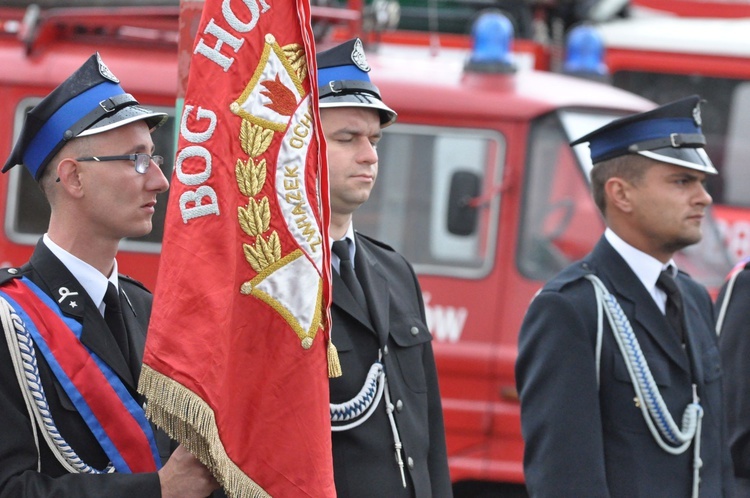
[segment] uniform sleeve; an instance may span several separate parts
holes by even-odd
[[[744,478],[750,478],[750,360],[750,305],[750,270],[743,270],[736,279],[730,298],[719,337],[719,343],[723,373],[723,384],[725,396],[725,409],[728,426],[728,436],[735,475]],[[726,284],[716,304],[716,309],[720,310],[726,298]]]
[[[423,366],[427,386],[430,447],[428,459],[432,496],[436,498],[447,498],[453,496],[451,479],[448,464],[443,413],[436,366],[431,341],[425,345],[423,357]],[[421,289],[411,266],[409,265],[417,290],[417,296],[422,320],[427,324]]]
[[[449,473],[442,406],[434,357],[431,345],[429,342],[425,347],[423,360],[428,392],[428,407],[430,448],[428,462],[432,492],[434,497],[439,498],[452,496],[452,485]]]
[[[525,442],[524,467],[527,488],[531,497],[589,498],[609,496],[605,473],[601,415],[595,365],[595,332],[596,316],[594,308],[590,319],[582,316],[582,307],[559,292],[546,291],[539,294],[532,302],[526,313],[519,336],[519,354],[516,364],[516,379],[520,397],[522,433]],[[585,292],[592,287],[587,282],[581,282],[586,288],[578,287],[578,291]],[[595,302],[592,290],[589,299],[580,299],[580,303]]]

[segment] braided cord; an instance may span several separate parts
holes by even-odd
[[[98,474],[115,472],[111,463],[103,470],[98,470],[83,462],[58,431],[51,414],[39,373],[33,341],[22,320],[5,298],[0,297],[0,317],[16,374],[30,418],[38,456],[38,471],[42,470],[41,465],[38,439],[36,427],[37,423],[42,429],[42,435],[56,458],[67,471],[73,473]]]
[[[699,473],[702,463],[700,456],[700,440],[703,410],[698,401],[695,384],[693,387],[693,402],[688,404],[683,413],[681,429],[674,421],[658,388],[629,321],[627,317],[617,301],[596,276],[590,274],[585,277],[592,282],[598,302],[605,311],[617,343],[622,354],[637,397],[641,401],[639,405],[644,419],[656,443],[665,451],[674,455],[682,454],[695,440],[693,466],[694,470],[693,487],[693,496],[698,497]],[[600,319],[598,324],[597,345],[601,345],[602,324]],[[599,367],[600,348],[597,352],[597,370]]]
[[[382,362],[378,361],[371,366],[362,388],[356,396],[347,402],[339,404],[330,403],[331,422],[350,422],[349,424],[337,426],[332,425],[331,430],[335,432],[345,431],[358,426],[368,420],[378,405],[383,394],[385,379],[384,368]]]

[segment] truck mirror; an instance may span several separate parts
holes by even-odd
[[[470,235],[476,230],[478,210],[472,201],[479,196],[481,185],[481,178],[475,173],[467,171],[456,171],[453,175],[451,179],[448,204],[448,231],[453,234],[464,236]]]

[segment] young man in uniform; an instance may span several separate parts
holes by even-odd
[[[354,230],[351,216],[368,198],[377,178],[378,158],[376,150],[383,128],[395,122],[396,113],[383,102],[379,90],[369,81],[369,68],[360,39],[355,39],[317,55],[320,111],[328,153],[331,214],[330,232],[333,268],[332,339],[338,350],[343,375],[330,381],[334,475],[338,495],[342,497],[446,497],[452,494],[447,461],[442,411],[435,365],[420,287],[411,265],[393,249]]]
[[[161,437],[159,446],[142,409],[143,400],[136,392],[151,305],[151,294],[139,283],[117,273],[116,253],[121,238],[142,236],[150,232],[157,194],[167,191],[168,183],[160,168],[162,157],[154,154],[150,132],[166,120],[167,115],[145,109],[120,87],[118,80],[96,54],[31,110],[3,172],[23,164],[37,181],[52,209],[49,226],[27,265],[0,271],[0,317],[4,334],[0,346],[0,497],[36,496],[178,498],[205,497],[218,487],[207,468],[180,446],[162,468],[160,456],[169,456],[169,440]]]
[[[619,119],[575,141],[573,145],[588,141],[594,166],[591,175],[593,197],[604,216],[608,228],[593,251],[549,281],[531,303],[520,330],[516,375],[521,404],[522,431],[525,443],[524,470],[528,490],[533,497],[727,497],[730,466],[722,403],[722,381],[711,300],[705,289],[676,267],[672,254],[701,240],[701,223],[712,200],[703,186],[707,176],[717,173],[704,151],[705,140],[700,127],[699,97],[694,96],[639,114]]]

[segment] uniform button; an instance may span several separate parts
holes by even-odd
[[[413,336],[417,336],[419,333],[419,328],[415,326],[413,327],[411,327],[410,331]]]
[[[388,347],[387,345],[383,347],[383,353],[384,355],[388,355]]]
[[[397,412],[401,412],[403,408],[403,404],[402,400],[398,399],[396,403],[396,408]]]
[[[10,268],[6,271],[10,274],[14,275],[18,273],[18,269],[14,268]]]
[[[414,462],[412,458],[410,457],[409,456],[407,460],[408,468],[411,470],[415,469],[414,468]]]

